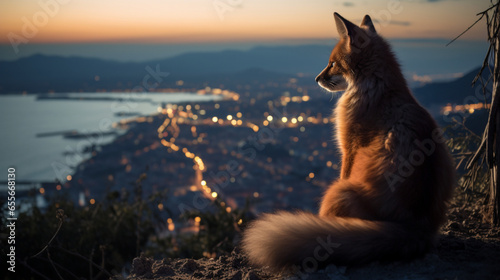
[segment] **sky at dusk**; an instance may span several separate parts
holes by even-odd
[[[376,22],[377,32],[388,38],[435,38],[450,39],[459,34],[478,18],[476,14],[490,7],[490,0],[347,0],[343,1],[321,0],[140,0],[38,0],[1,0],[0,5],[0,52],[16,52],[30,44],[41,48],[55,44],[169,44],[181,46],[203,44],[207,45],[225,43],[236,46],[249,43],[298,42],[330,39],[337,36],[332,14],[336,11],[348,19],[358,24],[365,14],[370,14]],[[470,40],[486,40],[484,22],[471,29],[463,38]],[[0,59],[10,56],[5,54],[0,54]]]
[[[415,0],[351,0],[343,1],[321,0],[150,0],[135,1],[128,0],[43,0],[37,1],[1,0],[0,5],[1,22],[0,29],[0,39],[2,43],[9,43],[8,34],[12,32],[22,35],[23,26],[27,24],[23,18],[33,23],[38,30],[37,34],[28,40],[32,42],[171,42],[179,43],[217,41],[266,40],[296,38],[327,38],[336,34],[331,14],[335,11],[355,22],[359,22],[364,14],[369,14],[378,21],[379,29],[384,36],[403,38],[413,37],[434,38],[450,38],[458,34],[476,19],[476,14],[490,6],[490,0],[435,0],[431,1]],[[474,29],[465,36],[470,39],[483,39],[485,34],[479,29]]]

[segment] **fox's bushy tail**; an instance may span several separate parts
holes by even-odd
[[[409,259],[425,254],[433,244],[433,235],[415,227],[411,228],[397,223],[364,220],[355,218],[324,218],[308,213],[300,212],[296,213],[280,212],[276,214],[267,214],[251,224],[244,234],[243,241],[243,249],[252,264],[263,266],[269,266],[276,271],[288,268],[298,268],[307,271],[332,263],[344,265],[361,264],[377,260],[384,261]]]

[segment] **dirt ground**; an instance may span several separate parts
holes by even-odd
[[[474,206],[463,208],[455,206],[449,210],[449,220],[443,229],[437,248],[422,258],[411,262],[384,264],[374,263],[361,267],[339,267],[331,265],[322,270],[309,274],[295,274],[290,273],[274,274],[265,268],[256,268],[249,266],[244,256],[236,249],[230,254],[224,255],[214,259],[179,259],[173,260],[167,259],[155,260],[142,256],[133,260],[133,272],[127,279],[134,280],[157,279],[217,279],[230,280],[285,279],[289,280],[310,279],[431,279],[500,279],[500,229],[491,227],[481,221],[480,207]]]

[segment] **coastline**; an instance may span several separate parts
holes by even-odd
[[[17,167],[21,180],[35,182],[45,182],[57,180],[65,183],[67,175],[72,175],[70,171],[80,162],[84,160],[99,146],[110,142],[123,133],[123,123],[158,113],[158,109],[166,95],[173,97],[165,100],[165,104],[195,100],[206,101],[218,96],[202,95],[193,92],[189,96],[185,93],[154,93],[154,99],[148,98],[148,102],[137,103],[136,96],[123,93],[86,93],[92,97],[105,97],[109,94],[114,94],[108,99],[87,100],[78,93],[55,94],[64,99],[38,100],[39,94],[20,95],[16,94],[0,96],[4,102],[3,106],[15,121],[5,119],[0,126],[7,131],[12,131],[6,137],[2,151],[4,158],[2,166]],[[30,112],[26,112],[24,108],[35,108]],[[77,118],[74,112],[80,112],[81,117]],[[89,118],[84,116],[89,107]],[[73,99],[65,99],[65,97],[74,95]],[[75,124],[71,122],[77,120]]]

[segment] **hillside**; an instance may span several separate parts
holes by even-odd
[[[39,54],[13,61],[0,61],[0,93],[16,92],[79,91],[94,91],[100,89],[127,89],[143,84],[145,77],[154,73],[160,73],[166,78],[161,80],[160,87],[176,86],[176,81],[181,80],[188,82],[192,86],[208,82],[214,84],[231,78],[234,83],[256,79],[275,80],[285,75],[290,76],[299,73],[315,74],[324,67],[324,61],[331,49],[327,46],[304,46],[270,47],[256,47],[247,51],[238,51],[230,50],[215,52],[199,52],[183,54],[166,59],[142,62],[120,62],[90,58],[49,56]],[[156,81],[151,79],[150,84]],[[266,75],[262,75],[263,70]]]
[[[317,271],[302,267],[294,274],[290,272],[276,273],[271,272],[267,267],[260,268],[249,265],[244,255],[237,249],[231,253],[214,258],[192,259],[170,259],[156,260],[142,256],[135,258],[132,264],[132,271],[127,280],[171,279],[176,280],[201,279],[248,280],[270,279],[274,280],[283,279],[289,280],[310,279],[320,280],[335,279],[345,280],[350,279],[416,279],[420,280],[443,279],[499,279],[500,271],[498,264],[500,257],[500,231],[481,222],[481,216],[479,208],[472,206],[465,207],[455,204],[449,211],[449,220],[443,229],[438,244],[435,249],[423,258],[408,262],[397,262],[388,264],[374,263],[363,266],[352,266],[348,267],[331,265]]]
[[[479,67],[463,75],[462,77],[452,81],[446,82],[439,82],[431,83],[413,90],[414,94],[420,102],[422,104],[427,107],[432,107],[438,105],[443,106],[449,103],[454,104],[466,104],[484,102],[484,97],[482,93],[481,83],[478,81],[474,87],[472,87],[472,82],[479,71]],[[483,79],[487,80],[487,71],[482,72]],[[490,96],[487,96],[487,100],[489,100]],[[491,84],[489,88],[491,89]]]

